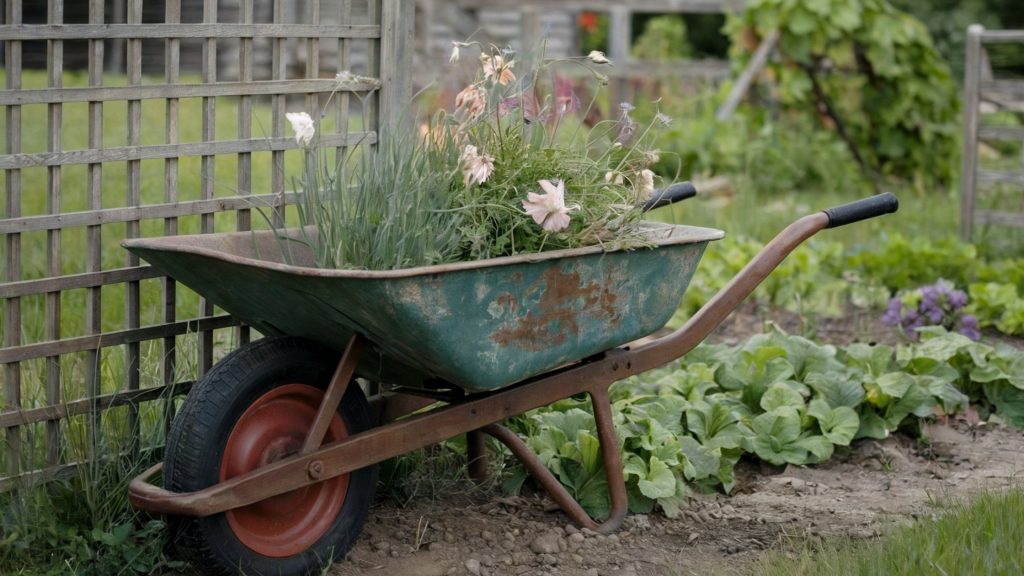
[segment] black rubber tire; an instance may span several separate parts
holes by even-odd
[[[210,486],[218,481],[225,444],[236,423],[249,406],[268,391],[287,383],[303,383],[325,389],[339,360],[339,355],[307,340],[285,336],[262,339],[234,351],[214,366],[190,391],[168,433],[164,467],[164,487],[174,492],[190,492]],[[205,574],[245,574],[249,576],[292,576],[319,573],[324,565],[343,558],[359,535],[371,504],[376,482],[377,466],[351,472],[344,501],[334,522],[316,542],[301,552],[287,557],[270,557],[254,552],[235,536],[224,513],[202,518],[168,517],[172,547],[177,554],[191,561],[193,568]],[[339,412],[350,436],[372,427],[366,399],[360,387],[351,383],[340,404]]]

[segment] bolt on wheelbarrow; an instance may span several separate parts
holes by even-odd
[[[376,463],[466,433],[471,475],[484,474],[484,433],[506,445],[575,524],[603,533],[616,531],[627,513],[627,497],[608,395],[610,384],[678,359],[699,344],[796,246],[819,231],[893,212],[899,207],[896,197],[887,193],[802,217],[787,227],[678,330],[635,347],[624,345],[662,329],[677,307],[707,244],[725,235],[716,229],[645,223],[652,249],[607,252],[594,247],[390,271],[314,269],[309,252],[285,253],[275,231],[229,233],[127,240],[124,246],[268,336],[232,352],[213,367],[190,391],[168,435],[165,460],[133,480],[128,493],[136,508],[168,515],[176,548],[208,573],[305,574],[344,556],[358,536],[372,500]],[[500,424],[505,419],[583,392],[590,396],[612,506],[604,522],[594,521],[518,436]],[[692,195],[692,185],[679,185],[649,202],[653,205]],[[358,379],[380,385],[380,392],[368,400]],[[150,483],[162,471],[163,487]]]

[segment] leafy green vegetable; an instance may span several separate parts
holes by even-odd
[[[611,390],[614,418],[621,451],[631,511],[646,512],[658,507],[670,515],[678,514],[692,490],[732,490],[735,464],[745,453],[775,465],[810,465],[828,460],[837,446],[847,446],[859,438],[884,438],[915,419],[930,417],[937,413],[952,414],[972,403],[1008,423],[1024,426],[1024,352],[1007,347],[992,347],[939,328],[921,330],[921,341],[897,348],[856,344],[839,349],[775,330],[751,338],[739,346],[701,345],[678,363],[615,384]],[[569,399],[511,421],[551,471],[595,518],[608,514],[609,504],[599,445],[587,402]]]

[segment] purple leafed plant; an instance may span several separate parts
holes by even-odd
[[[968,301],[966,293],[957,289],[948,281],[940,280],[934,284],[921,287],[915,290],[902,292],[890,300],[886,311],[881,319],[884,324],[900,327],[910,339],[917,340],[918,336],[916,329],[925,326],[941,326],[951,331],[956,331],[973,340],[979,340],[981,335],[976,317],[962,312]]]

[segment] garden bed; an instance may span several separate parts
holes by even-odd
[[[1006,488],[1019,483],[1024,451],[1024,432],[1002,427],[973,433],[962,424],[931,426],[927,446],[900,435],[884,441],[860,441],[849,451],[820,466],[775,468],[747,464],[738,470],[739,482],[733,496],[699,496],[679,518],[669,519],[660,513],[628,516],[624,529],[613,536],[573,535],[574,530],[563,515],[538,497],[490,498],[465,492],[437,499],[417,498],[403,508],[393,502],[379,502],[372,511],[367,529],[345,562],[335,565],[332,575],[407,574],[426,575],[473,574],[512,575],[552,573],[566,576],[719,574],[751,568],[766,549],[784,547],[794,539],[834,536],[855,539],[873,538],[898,523],[939,512],[934,505],[985,490]]]
[[[866,539],[875,537],[895,525],[940,512],[936,505],[987,490],[998,490],[1017,485],[1023,468],[1024,431],[1010,427],[972,425],[962,418],[925,425],[921,441],[899,434],[883,440],[859,440],[821,465],[776,467],[743,460],[736,469],[737,483],[730,496],[716,494],[696,496],[678,518],[670,519],[659,513],[628,516],[624,528],[612,537],[577,532],[551,502],[527,489],[522,496],[510,497],[474,488],[467,482],[446,485],[440,490],[425,490],[402,506],[391,499],[380,500],[372,510],[368,528],[347,559],[330,572],[337,576],[380,574],[489,574],[493,575],[564,574],[569,576],[627,574],[656,575],[742,573],[753,567],[765,550],[782,548],[812,538]],[[820,319],[813,325],[818,339],[839,345],[859,341],[895,344],[899,337],[895,330],[877,323],[877,315],[862,318]],[[735,344],[761,329],[765,317],[794,333],[801,333],[803,322],[798,315],[746,306],[720,327],[710,340]],[[1020,338],[1002,338],[1021,348]]]

